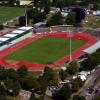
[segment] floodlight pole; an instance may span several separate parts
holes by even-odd
[[[70,62],[72,62],[72,45],[71,34],[72,34],[70,30],[69,29],[69,34],[70,46]]]
[[[27,26],[27,5],[25,5],[25,17],[26,21],[25,19],[26,23],[26,28]]]
[[[31,2],[30,4],[25,5],[25,16],[26,26],[26,28],[28,24],[27,21],[27,7],[35,2]]]

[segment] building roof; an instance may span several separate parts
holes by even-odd
[[[25,32],[29,33],[27,32],[30,31],[31,31],[32,27],[21,27],[7,34],[5,34],[5,35],[0,37],[0,45],[4,45],[6,42],[7,41],[8,43],[9,39],[11,42],[13,38],[19,35],[24,33]]]
[[[96,42],[95,44],[88,48],[83,50],[84,52],[88,54],[92,54],[92,53],[96,52],[96,50],[100,48],[100,41]]]
[[[25,32],[22,30],[15,30],[13,31],[12,32],[12,33],[16,33],[19,34]]]
[[[32,29],[34,27],[21,27],[17,29],[19,29],[26,30],[24,31]]]
[[[34,27],[40,27],[42,25],[46,25],[46,22],[39,22],[35,24],[34,23]]]
[[[6,38],[2,37],[4,38],[0,37],[0,41],[5,41],[9,39],[10,38]]]
[[[18,34],[7,34],[5,35],[3,36],[5,37],[14,37]]]

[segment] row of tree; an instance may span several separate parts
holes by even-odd
[[[62,86],[58,91],[54,92],[53,96],[53,100],[66,100],[70,99],[70,98],[72,94],[73,93],[78,91],[80,87],[82,87],[84,83],[79,77],[77,78],[71,81],[73,82],[70,84],[67,83]],[[86,100],[86,98],[82,96],[83,97],[79,97],[79,95],[77,99],[75,98],[77,97],[73,96],[73,100],[81,100],[81,99],[78,98],[85,98],[83,99],[82,100]]]
[[[96,66],[100,64],[100,50],[99,48],[96,52],[90,55],[89,54],[87,59],[85,59],[82,63],[81,61],[82,70],[89,70],[89,71],[93,70]]]
[[[99,0],[82,0],[78,2],[78,0],[34,0],[34,6],[39,7],[41,8],[39,9],[41,9],[46,6],[46,5],[51,6],[59,7],[62,12],[62,8],[72,6],[79,5],[87,7],[89,4],[95,4],[93,3],[98,4],[99,2]]]
[[[70,12],[66,18],[62,16],[61,12],[58,12],[54,14],[48,19],[46,20],[48,12],[49,14],[50,8],[49,7],[45,7],[44,10],[44,12],[42,12],[36,8],[32,8],[28,9],[26,14],[27,14],[27,23],[31,22],[30,21],[30,19],[33,24],[38,22],[47,21],[47,26],[62,25],[63,24],[74,25],[75,26],[81,23],[81,22],[85,17],[85,11],[83,9],[79,8],[75,8]],[[19,19],[20,26],[25,26],[26,22],[26,15],[25,16],[21,16]]]
[[[0,100],[5,100],[7,95],[16,96],[19,94],[20,89],[24,89],[30,91],[32,91],[32,95],[31,100],[35,100],[32,98],[35,98],[34,93],[37,93],[39,91],[44,95],[47,88],[47,86],[59,86],[59,82],[62,80],[63,82],[64,78],[65,80],[68,74],[73,74],[77,72],[78,70],[76,64],[77,66],[76,62],[71,62],[73,63],[69,64],[68,71],[67,71],[63,73],[62,69],[59,73],[57,72],[56,72],[52,69],[48,67],[45,67],[44,71],[43,72],[41,76],[37,77],[30,76],[29,72],[27,68],[28,67],[23,66],[18,69],[19,70],[9,69],[5,69],[4,67],[0,67],[0,84],[1,82],[0,87]],[[68,84],[63,86],[60,90],[60,91],[57,91],[57,93],[62,93],[63,96],[60,97],[64,98],[69,98],[73,92],[79,91],[78,90],[82,85],[84,82],[79,78],[78,78],[72,81],[72,89]],[[63,92],[59,92],[62,91],[63,91],[64,87],[65,89],[64,95]],[[68,89],[66,91],[66,88],[70,88]],[[55,98],[55,94],[54,93],[54,98]],[[57,99],[53,99],[55,100]],[[66,96],[67,94],[67,97]],[[63,97],[64,96],[66,97]]]
[[[33,0],[34,6],[44,7],[44,6],[48,4],[49,5],[59,7],[63,8],[62,7],[74,5],[78,4],[86,6],[88,3],[97,3],[100,1],[98,0],[81,0],[81,2],[77,2],[77,0]],[[9,4],[13,4],[17,2],[17,1],[21,1],[19,0],[5,0],[7,1],[8,1]],[[4,0],[0,0],[0,1],[4,1]]]

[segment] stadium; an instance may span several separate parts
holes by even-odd
[[[43,32],[35,34],[33,34],[32,29],[32,27],[21,27],[7,34],[0,37],[0,62],[1,66],[5,66],[7,68],[11,68],[18,69],[20,66],[25,65],[29,70],[38,71],[43,70],[45,66],[48,66],[54,69],[56,69],[58,68],[65,63],[70,61],[70,39],[71,41],[71,52],[72,60],[76,60],[78,59],[86,53],[86,49],[88,49],[92,46],[96,44],[97,41],[95,37],[87,33],[83,32],[72,32],[74,33],[70,36],[68,32]]]

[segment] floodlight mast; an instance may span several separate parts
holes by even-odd
[[[27,7],[34,3],[35,2],[30,2],[29,4],[25,5],[25,18],[26,24],[25,22],[26,26],[25,24],[26,28],[28,26],[27,19]]]
[[[26,21],[25,19],[26,23],[26,28],[27,26],[27,5],[25,5],[25,17]]]
[[[68,25],[67,30],[69,38],[69,50],[70,56],[69,54],[70,58],[70,62],[72,62],[72,38],[71,40],[73,32],[71,31],[70,27],[74,26],[72,25]]]
[[[69,29],[68,35],[69,33],[69,39],[70,43],[69,47],[70,45],[69,49],[70,47],[70,62],[72,62],[72,42],[71,37],[72,33]]]

